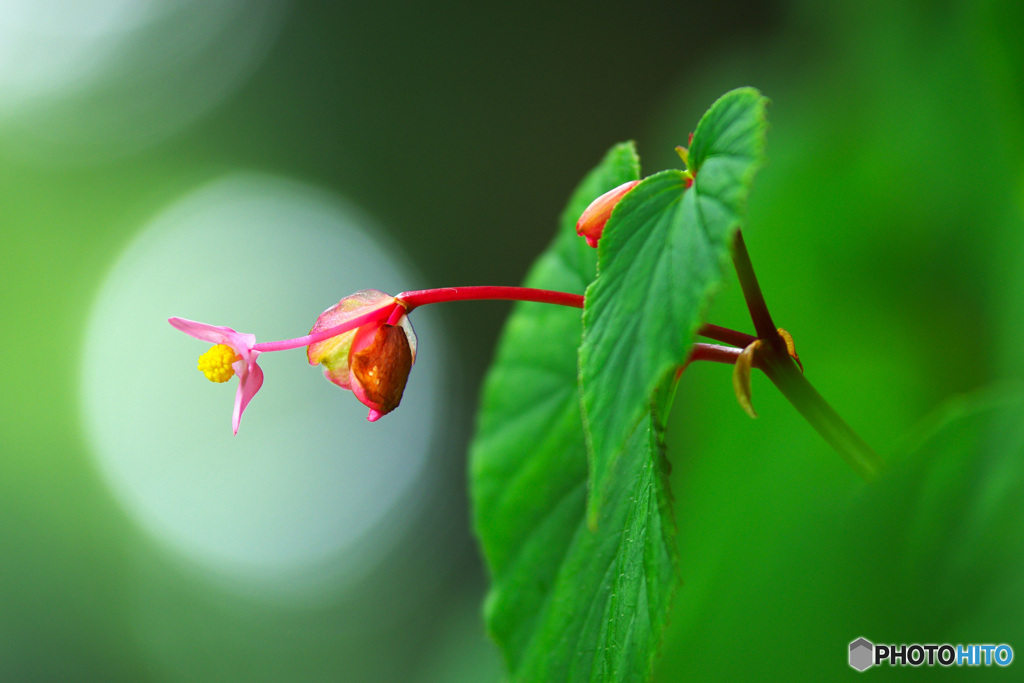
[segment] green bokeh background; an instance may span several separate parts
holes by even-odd
[[[1016,2],[804,2],[519,5],[290,3],[272,18],[278,25],[268,51],[227,97],[183,126],[126,150],[74,138],[76,107],[64,106],[61,144],[0,124],[0,383],[0,675],[6,680],[497,680],[501,667],[477,612],[486,585],[465,512],[464,465],[472,411],[464,410],[443,427],[456,438],[438,458],[445,490],[434,503],[459,543],[443,560],[445,573],[383,628],[360,629],[352,596],[336,595],[315,606],[291,606],[232,593],[196,575],[141,530],[102,483],[84,436],[78,371],[89,312],[104,277],[147,221],[184,193],[232,171],[260,171],[288,177],[342,195],[373,217],[423,274],[423,286],[516,283],[549,239],[565,197],[613,141],[635,138],[648,172],[674,164],[674,151],[717,95],[737,85],[755,85],[772,99],[767,165],[756,180],[746,240],[775,319],[793,334],[811,380],[870,444],[899,462],[907,434],[951,397],[1022,379],[1017,347],[1024,330],[1024,84],[1023,13]],[[668,431],[684,573],[658,674],[660,680],[836,678],[857,675],[846,664],[846,644],[861,635],[877,642],[1003,642],[1024,649],[1022,517],[1011,507],[996,544],[950,543],[945,530],[958,529],[956,505],[902,506],[925,464],[875,493],[866,489],[762,377],[754,380],[755,422],[736,406],[727,369],[700,365],[685,375]],[[462,303],[445,315],[465,394],[474,399],[507,305]],[[910,516],[930,545],[929,563],[960,566],[956,581],[927,592],[929,571],[896,540],[879,540],[862,529],[900,529]],[[722,290],[710,316],[718,324],[750,329],[737,285]],[[411,583],[419,570],[401,546],[391,552],[387,572]],[[936,501],[963,482],[953,470],[928,479]],[[391,608],[392,594],[360,594],[360,609]],[[978,600],[943,610],[960,585]],[[1012,489],[1024,470],[1011,462],[1002,471]],[[160,621],[144,625],[136,612],[140,599]],[[964,448],[978,458],[994,452],[967,441]]]

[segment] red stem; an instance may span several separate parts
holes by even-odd
[[[704,324],[698,331],[698,335],[733,345],[740,348],[745,348],[758,339],[756,336],[740,332],[727,328],[711,324]]]
[[[539,302],[581,308],[584,304],[584,296],[556,291],[520,287],[500,286],[470,286],[466,287],[419,290],[399,294],[395,297],[404,304],[409,312],[420,305],[456,301],[483,300],[513,300]],[[755,336],[715,325],[707,324],[698,329],[698,335],[743,348],[757,340]]]
[[[419,306],[434,303],[475,300],[515,300],[554,304],[579,308],[583,308],[583,296],[564,292],[520,287],[496,286],[468,286],[468,287],[427,289],[400,293],[396,297],[410,311]]]
[[[680,375],[686,366],[695,361],[709,361],[733,365],[743,350],[738,348],[702,343],[695,343],[686,362],[679,371]]]
[[[391,325],[397,325],[402,316],[406,314],[408,310],[403,306],[397,305],[392,309],[391,313],[386,322],[386,324]]]

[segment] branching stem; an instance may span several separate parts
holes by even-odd
[[[812,386],[789,355],[785,342],[775,327],[759,285],[741,233],[737,232],[733,247],[733,259],[745,299],[758,335],[764,344],[759,351],[759,366],[793,406],[848,463],[863,478],[871,480],[885,468],[884,461],[843,419]]]
[[[470,286],[419,290],[401,293],[395,297],[395,303],[353,318],[333,327],[293,339],[255,344],[254,350],[263,353],[304,347],[350,331],[367,323],[384,322],[395,325],[402,316],[423,305],[447,302],[481,300],[508,300],[538,302],[580,308],[584,306],[584,296],[557,291],[518,287],[494,286]],[[698,331],[698,335],[744,348],[757,337],[716,325],[704,325]],[[730,350],[726,347],[697,343],[691,360],[713,360],[719,362],[728,362]]]

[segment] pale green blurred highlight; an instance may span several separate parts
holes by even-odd
[[[293,182],[252,174],[236,174],[197,189],[156,217],[121,255],[102,286],[88,324],[82,377],[84,426],[98,468],[117,498],[141,526],[186,558],[245,593],[259,587],[267,597],[318,602],[323,594],[356,589],[376,567],[381,555],[423,512],[421,502],[431,496],[435,481],[428,456],[440,421],[436,395],[451,392],[447,352],[439,350],[416,363],[418,381],[404,394],[402,419],[389,421],[387,430],[375,429],[358,410],[344,411],[348,396],[320,377],[319,371],[288,372],[306,361],[303,349],[257,359],[267,376],[266,391],[250,404],[238,436],[229,430],[236,383],[212,387],[168,360],[201,353],[211,345],[186,336],[166,334],[167,321],[152,313],[189,311],[197,319],[234,323],[241,331],[263,327],[272,338],[310,325],[307,311],[319,308],[338,291],[350,291],[371,280],[390,291],[402,291],[418,280],[394,246],[375,242],[367,219],[330,196]],[[433,309],[416,318],[420,333],[431,339],[444,334]],[[338,256],[351,256],[345,270],[335,269]],[[270,313],[274,323],[259,324]]]
[[[462,4],[378,8],[330,3],[235,3],[215,17],[198,2],[146,24],[145,38],[123,42],[139,52],[53,89],[35,116],[17,118],[0,87],[0,343],[0,520],[0,673],[8,680],[497,680],[500,661],[483,637],[477,610],[485,583],[466,521],[464,468],[472,402],[507,306],[457,303],[438,311],[440,334],[419,338],[423,357],[443,347],[457,362],[451,374],[462,408],[437,395],[438,440],[429,447],[438,489],[426,499],[420,524],[386,552],[370,590],[326,590],[317,604],[284,603],[211,580],[133,521],[103,482],[86,441],[78,394],[88,317],[105,278],[137,234],[168,206],[211,181],[239,171],[270,173],[355,202],[422,275],[407,287],[516,283],[548,240],[569,190],[612,142],[636,137],[647,171],[679,163],[673,152],[716,96],[737,85],[755,85],[771,98],[768,164],[755,182],[746,240],[775,320],[793,334],[811,381],[883,456],[897,452],[899,439],[948,397],[1021,375],[1017,349],[1022,333],[1024,63],[1021,10],[1012,2],[815,3],[809,2],[591,6],[587,11],[543,3],[467,10]],[[761,376],[753,378],[754,422],[736,406],[726,368],[697,366],[683,379],[669,434],[684,575],[658,679],[846,677],[846,644],[857,637],[912,642],[945,637],[1024,646],[1020,620],[1007,618],[998,592],[954,612],[907,610],[900,620],[846,595],[848,577],[892,591],[892,546],[882,542],[852,554],[844,541],[865,504],[865,488]],[[1022,597],[1001,569],[1008,560],[951,547],[943,561],[961,564],[964,583],[1005,585],[1004,608]],[[282,357],[241,425],[249,428],[274,379],[324,383],[303,359]],[[210,319],[270,338],[303,333],[275,312],[255,310],[243,320]],[[193,377],[196,402],[216,392],[226,432],[231,400],[201,379],[189,351],[161,361]],[[732,283],[715,300],[713,322],[750,330],[738,288]],[[957,521],[955,509],[937,509],[917,522],[926,539]],[[339,413],[363,415],[362,406],[340,392],[330,394]],[[805,648],[808,659],[780,661],[787,642]],[[895,526],[902,511],[879,504],[869,509]],[[952,483],[940,475],[930,484],[942,491]],[[320,309],[290,314],[312,322]],[[182,59],[157,60],[166,47]]]

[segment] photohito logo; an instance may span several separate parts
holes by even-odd
[[[1013,650],[1008,644],[971,644],[967,645],[937,644],[875,644],[862,637],[849,643],[849,666],[862,672],[871,667],[886,662],[891,666],[920,666],[924,664],[931,666],[938,664],[945,667],[952,666],[1007,666],[1013,662]]]

